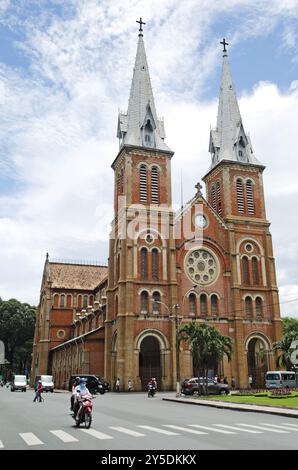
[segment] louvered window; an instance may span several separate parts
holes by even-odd
[[[192,292],[189,296],[189,314],[191,315],[195,315],[196,313],[196,295],[193,293]]]
[[[65,307],[65,294],[61,294],[60,299],[60,307],[63,308]]]
[[[145,165],[141,165],[140,170],[140,202],[142,202],[146,203],[147,201],[147,169]]]
[[[247,206],[247,211],[249,215],[254,215],[255,210],[254,209],[254,201],[253,186],[252,181],[248,180],[246,184],[246,188]]]
[[[252,298],[250,297],[246,297],[245,300],[245,308],[246,316],[250,318],[253,316],[253,305]]]
[[[141,251],[141,276],[143,279],[147,279],[148,275],[148,252],[146,248],[142,248]]]
[[[148,292],[144,291],[141,294],[141,313],[146,314],[148,313],[149,301],[148,301],[149,299]]]
[[[83,307],[85,310],[88,306],[88,295],[84,295],[83,300]]]
[[[212,186],[211,191],[211,201],[212,207],[215,211],[216,209],[216,191],[215,186]]]
[[[218,297],[216,295],[212,295],[211,298],[211,313],[212,315],[217,316],[218,314]]]
[[[242,259],[242,263],[243,281],[244,285],[248,285],[250,284],[249,267],[249,262],[247,257],[245,255]]]
[[[159,176],[157,167],[153,167],[151,173],[151,202],[154,204],[158,204],[159,202]]]
[[[262,317],[263,313],[263,302],[261,298],[259,297],[257,297],[256,300],[256,313],[257,317]]]
[[[157,249],[153,249],[152,252],[152,279],[154,280],[158,280],[159,276],[158,277],[159,265],[159,253]]]
[[[259,285],[259,274],[258,263],[258,259],[255,257],[253,257],[252,260],[252,266],[253,280],[253,284],[255,285]]]
[[[216,187],[217,206],[217,211],[220,216],[222,214],[222,210],[221,195],[221,191],[220,184],[221,183],[217,182]]]
[[[206,316],[207,314],[207,298],[206,294],[201,294],[200,299],[200,312],[201,316]]]
[[[243,188],[243,184],[241,179],[237,179],[236,183],[237,201],[238,212],[239,214],[243,214],[244,212],[244,205]]]

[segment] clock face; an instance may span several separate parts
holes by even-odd
[[[195,217],[195,221],[196,225],[200,228],[205,228],[207,224],[207,220],[205,216],[201,214],[197,214]]]

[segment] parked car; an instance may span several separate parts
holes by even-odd
[[[195,377],[190,379],[183,382],[181,388],[181,392],[186,395],[192,395],[196,393],[203,393],[203,386],[205,386],[205,381],[202,377],[199,384],[198,377]],[[224,395],[229,394],[230,388],[228,384],[221,383],[215,382],[211,379],[208,379],[208,394],[220,395]]]
[[[13,379],[10,386],[11,386],[11,391],[13,392],[17,390],[21,390],[22,392],[26,392],[27,383],[26,376],[27,375],[14,375]]]
[[[76,378],[77,377],[82,378],[86,378],[87,382],[86,381],[86,386],[90,392],[90,393],[95,394],[97,393],[104,394],[106,390],[104,384],[101,380],[101,379],[95,376],[96,375],[84,374],[80,374],[76,375],[72,375],[69,380],[69,391],[73,390],[72,389],[72,386]]]

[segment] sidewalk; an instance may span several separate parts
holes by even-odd
[[[203,400],[181,396],[181,397],[166,398],[162,398],[163,400],[168,401],[186,404],[193,405],[207,406],[212,407],[231,410],[257,412],[277,415],[282,416],[298,418],[298,409],[289,408],[281,407],[275,407],[267,405],[256,405],[235,403],[218,401],[214,400]]]

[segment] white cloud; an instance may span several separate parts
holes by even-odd
[[[10,11],[5,22],[11,26],[23,27],[27,39],[18,45],[31,63],[30,74],[19,68],[0,67],[0,82],[6,91],[0,107],[0,141],[2,146],[1,177],[13,179],[15,189],[0,191],[0,257],[1,261],[0,294],[4,297],[14,296],[37,303],[45,252],[61,257],[106,259],[108,254],[106,238],[112,216],[113,192],[113,172],[110,167],[118,151],[116,136],[117,110],[127,107],[137,37],[134,19],[142,15],[147,23],[145,39],[152,81],[158,112],[165,116],[167,143],[176,152],[172,161],[173,188],[180,188],[180,171],[183,166],[184,200],[192,197],[195,184],[209,168],[210,160],[208,152],[209,126],[216,124],[217,98],[207,103],[199,98],[219,64],[217,42],[223,31],[214,32],[213,27],[222,14],[231,15],[231,35],[234,45],[248,37],[260,36],[273,29],[280,19],[295,18],[298,13],[297,2],[285,1],[262,2],[238,0],[215,2],[190,0],[138,1],[71,1],[71,13],[59,17],[47,9],[27,11],[25,22],[21,12]],[[296,146],[298,91],[294,86],[282,93],[274,83],[259,83],[239,101],[246,130],[250,131],[256,156],[267,166],[264,174],[268,215],[272,223],[272,231],[282,296],[298,294],[298,271],[292,260],[297,247],[294,227],[298,229],[297,216],[292,215],[291,232],[288,228],[288,213],[283,209],[297,194],[296,176],[297,170]],[[180,204],[179,191],[174,190],[174,203]],[[63,3],[55,2],[63,9]]]

